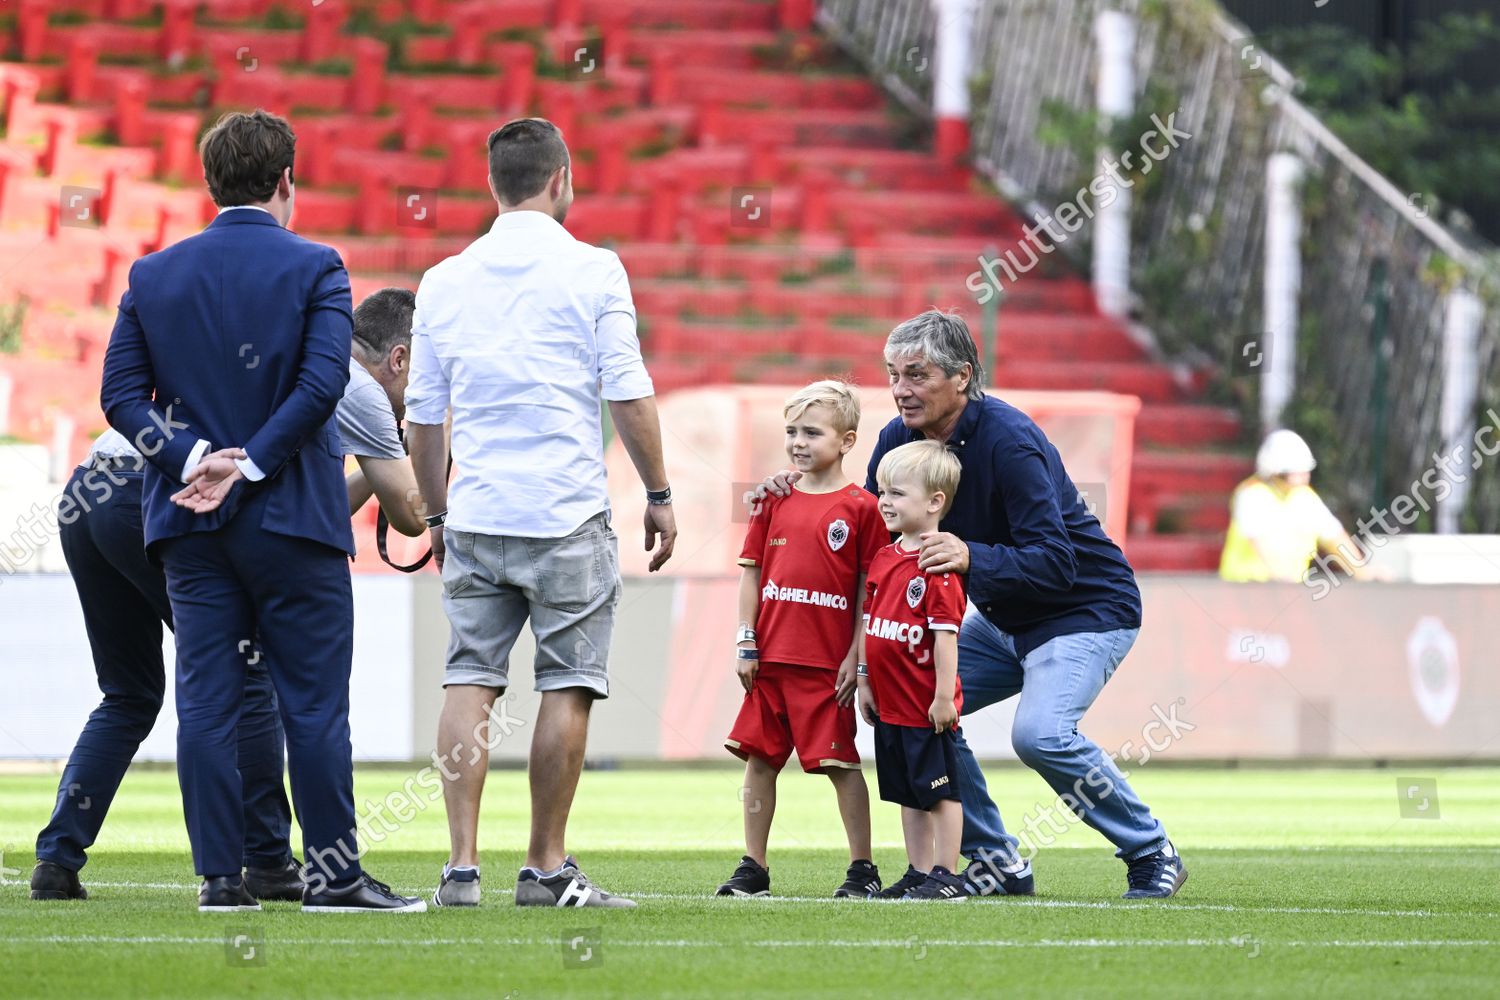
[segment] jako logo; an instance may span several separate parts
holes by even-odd
[[[945,775],[945,776],[939,778],[932,781],[930,785],[930,789],[935,789],[948,783],[949,777]]]
[[[866,635],[910,644],[914,646],[921,643],[925,632],[921,625],[898,622],[872,616],[866,627]]]
[[[762,588],[762,601],[782,601],[848,610],[848,598],[844,595],[808,590],[803,588],[779,587],[772,581],[768,581]]]

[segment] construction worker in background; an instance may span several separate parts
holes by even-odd
[[[1330,554],[1330,562],[1359,579],[1374,578],[1364,567],[1352,564],[1344,555],[1362,553],[1310,484],[1310,474],[1317,464],[1309,447],[1297,433],[1283,429],[1269,433],[1256,455],[1256,473],[1237,485],[1231,499],[1231,519],[1219,569],[1221,578],[1230,582],[1302,582],[1319,551]]]

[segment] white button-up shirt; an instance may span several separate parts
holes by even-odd
[[[411,371],[406,396],[407,420],[423,425],[441,425],[452,406],[452,453],[457,476],[450,489],[447,524],[457,529],[485,534],[531,537],[563,537],[609,506],[602,444],[601,400],[630,400],[653,395],[654,389],[641,357],[632,298],[625,270],[614,252],[578,241],[550,216],[533,210],[501,214],[488,232],[463,251],[428,270],[418,288],[413,326]]]

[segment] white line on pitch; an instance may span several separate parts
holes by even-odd
[[[1380,910],[1334,907],[1281,907],[1175,902],[1157,903],[1150,901],[1133,902],[1026,899],[997,900],[993,905],[1025,908],[1090,909],[1133,911],[1147,909],[1157,912],[1198,911],[1255,914],[1292,914],[1414,918],[1452,918],[1475,917],[1487,919],[1500,918],[1500,913],[1487,911]],[[716,905],[733,906],[772,906],[780,903],[821,904],[845,907],[859,904],[851,900],[828,897],[779,896],[749,900],[720,900],[708,894],[672,893],[628,893],[633,899],[687,902],[712,902]],[[189,891],[198,889],[197,883],[172,883],[116,881],[88,881],[86,887]],[[513,896],[511,889],[486,889],[486,895]],[[425,889],[397,887],[401,891],[423,896]],[[6,880],[0,884],[21,886],[29,883],[17,880]]]
[[[904,938],[888,940],[801,940],[737,941],[669,939],[610,939],[608,947],[681,948],[722,948],[732,943],[764,948],[910,948],[916,946],[969,948],[973,947],[1075,949],[1154,948],[1169,947],[1244,948],[1247,938],[1124,939],[940,939]],[[267,945],[320,946],[336,945],[385,947],[402,945],[455,946],[557,946],[560,938],[287,938],[268,934],[264,939]],[[1354,949],[1415,948],[1500,947],[1500,940],[1391,940],[1369,939],[1364,940],[1267,940],[1259,943],[1265,947]],[[48,935],[31,937],[8,936],[0,940],[0,947],[15,944],[100,944],[225,945],[225,937],[70,935]]]

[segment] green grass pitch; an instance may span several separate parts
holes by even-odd
[[[785,773],[772,838],[772,900],[719,900],[710,895],[741,855],[737,769],[627,769],[584,773],[570,831],[570,847],[598,883],[640,899],[638,911],[517,910],[510,899],[525,837],[526,776],[505,770],[490,774],[482,830],[485,896],[481,908],[410,915],[303,916],[295,904],[269,904],[257,915],[199,914],[174,773],[137,769],[128,776],[83,876],[92,898],[84,903],[32,903],[26,890],[34,839],[54,800],[56,777],[34,774],[0,776],[0,830],[5,882],[0,888],[0,997],[670,997],[1049,996],[1496,996],[1500,941],[1500,769],[1417,767],[1293,770],[1161,767],[1140,769],[1132,780],[1170,830],[1191,872],[1182,894],[1163,902],[1123,902],[1124,868],[1100,837],[1078,824],[1036,857],[1036,898],[972,900],[959,904],[836,902],[826,897],[841,879],[846,857],[832,793],[824,779]],[[371,848],[366,867],[404,892],[429,894],[446,853],[446,826],[439,800]],[[990,767],[991,789],[1012,826],[1052,800],[1037,776],[1017,766]],[[890,880],[905,870],[897,811],[875,803],[876,861]],[[1436,778],[1438,798],[1421,817],[1402,818],[1397,785],[1408,776]],[[356,796],[374,802],[402,786],[415,768],[361,768]]]

